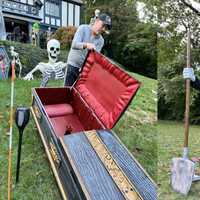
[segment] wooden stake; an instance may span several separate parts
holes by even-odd
[[[186,79],[186,95],[185,112],[185,130],[184,147],[188,148],[186,147],[188,147],[189,130],[189,114],[190,110],[189,106],[190,100],[190,79]],[[187,51],[187,66],[188,68],[191,67],[190,59],[191,49],[190,36],[191,38],[190,34],[190,30],[188,30],[188,34]]]

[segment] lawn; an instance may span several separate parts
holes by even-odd
[[[141,87],[128,109],[115,127],[114,130],[132,153],[154,180],[157,178],[157,144],[156,137],[157,139],[156,123],[156,93],[157,87],[156,89],[157,81],[135,74],[131,74],[142,83]],[[61,199],[53,174],[50,167],[36,128],[33,119],[31,118],[30,122],[25,130],[23,140],[21,163],[20,180],[18,185],[15,184],[15,173],[18,139],[18,134],[16,126],[14,126],[13,135],[13,150],[12,163],[13,171],[12,169],[13,181],[13,197],[17,200],[50,200]],[[9,131],[10,92],[10,80],[5,81],[0,81],[0,160],[0,168],[1,172],[0,181],[0,199],[7,199],[7,173],[8,137],[6,133]],[[39,87],[40,80],[27,81],[19,80],[15,80],[15,94],[14,107],[22,105],[27,106],[31,106],[31,87]],[[62,81],[52,81],[49,86],[62,85]]]
[[[184,127],[183,123],[177,122],[159,121],[157,126],[158,128],[158,180],[157,182],[159,187],[158,192],[158,199],[163,200],[185,200],[183,199],[191,200],[195,200],[200,199],[200,183],[193,183],[190,191],[187,197],[180,194],[175,193],[171,188],[169,184],[170,172],[170,164],[173,157],[182,157],[182,150],[184,134]],[[200,157],[200,146],[199,148],[200,140],[200,126],[190,126],[190,136],[189,140],[190,152],[190,156],[195,157],[193,156]],[[196,170],[199,171],[200,167]]]

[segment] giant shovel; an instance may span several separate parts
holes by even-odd
[[[173,189],[179,193],[187,195],[190,189],[192,182],[195,181],[200,180],[200,178],[194,174],[195,172],[195,163],[188,158],[189,149],[188,148],[189,128],[189,108],[190,88],[190,81],[188,78],[186,81],[186,98],[185,117],[185,135],[184,142],[183,157],[177,158],[173,158],[172,160],[171,173],[171,184]],[[190,67],[190,31],[188,31],[187,53],[187,67]]]

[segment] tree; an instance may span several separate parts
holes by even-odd
[[[128,43],[123,47],[122,54],[124,57],[124,65],[135,69],[130,70],[145,75],[147,75],[152,78],[156,78],[157,76],[157,47],[156,49],[157,41],[157,26],[151,23],[139,23],[129,32],[128,37]]]
[[[199,19],[197,14],[191,6],[192,5],[188,6],[189,1],[184,1],[180,0],[176,1],[169,0],[163,1],[158,4],[158,23],[160,26],[158,34],[158,78],[158,117],[161,119],[183,119],[184,113],[185,95],[185,91],[184,82],[182,76],[182,71],[186,64],[186,36],[189,27],[192,34],[192,41],[191,39],[192,47],[192,65],[194,68],[199,65],[200,61],[198,53],[199,53],[200,41],[198,36],[200,32]],[[196,91],[192,91],[191,102],[191,111],[190,113],[191,117],[191,121],[195,122],[199,122],[199,119],[197,117],[200,113],[196,108],[199,105],[195,99],[198,95]]]

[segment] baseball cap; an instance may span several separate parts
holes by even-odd
[[[107,26],[105,27],[109,30],[111,30],[112,25],[111,18],[110,16],[104,13],[102,13],[97,17]]]

